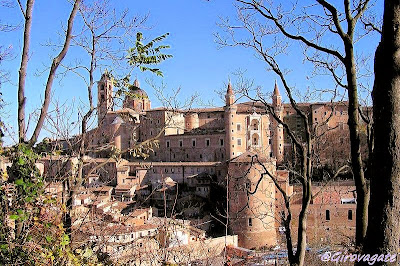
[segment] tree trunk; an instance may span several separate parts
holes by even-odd
[[[381,41],[377,49],[375,56],[375,81],[372,95],[373,101],[374,129],[374,139],[373,164],[371,180],[371,200],[369,208],[370,215],[369,216],[367,238],[365,242],[365,252],[373,254],[378,253],[388,253],[397,254],[399,248],[400,228],[400,184],[399,180],[400,176],[400,53],[400,0],[385,0],[382,36]],[[393,263],[381,263],[375,265],[397,265],[397,261]]]
[[[25,126],[25,105],[26,101],[25,94],[25,88],[27,69],[29,59],[30,37],[31,33],[32,17],[34,2],[34,0],[27,0],[26,6],[26,10],[24,14],[25,25],[24,28],[23,49],[21,59],[21,63],[19,71],[18,92],[18,127],[19,143],[25,142],[25,135],[26,131]]]
[[[356,70],[354,58],[354,54],[352,37],[350,37],[345,43],[346,56],[345,61],[346,72],[348,87],[348,97],[349,101],[348,108],[348,123],[350,135],[351,151],[351,162],[353,175],[354,177],[357,195],[356,218],[356,247],[361,247],[365,237],[367,229],[369,196],[369,191],[367,183],[365,179],[362,159],[360,147],[359,120],[359,112],[358,95],[356,75]]]

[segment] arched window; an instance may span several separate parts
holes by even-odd
[[[251,130],[259,130],[259,121],[257,119],[253,119],[251,122]]]
[[[252,145],[254,146],[258,146],[259,144],[259,135],[255,133],[255,134],[252,135]]]

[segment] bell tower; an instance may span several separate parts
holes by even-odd
[[[113,85],[112,78],[109,72],[105,71],[102,75],[100,80],[98,83],[98,97],[97,101],[98,113],[98,125],[99,127],[104,124],[105,117],[108,111],[112,111],[113,107]]]

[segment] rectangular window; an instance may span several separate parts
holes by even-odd
[[[169,148],[170,146],[170,141],[168,139],[166,142],[166,147]]]
[[[196,147],[196,139],[192,139],[192,146],[195,147]]]
[[[348,220],[353,220],[353,215],[352,210],[348,210]]]
[[[183,147],[183,140],[179,140],[179,146],[182,147]]]
[[[237,131],[241,131],[241,124],[239,122],[237,125]]]
[[[209,147],[210,145],[210,139],[206,139],[205,141],[206,147]]]
[[[330,210],[326,210],[326,220],[329,221],[330,219]]]
[[[224,146],[224,139],[220,139],[220,146]]]
[[[248,226],[252,227],[250,226],[254,225],[252,223],[252,218],[248,218]]]
[[[239,137],[237,140],[237,145],[240,146],[241,146],[242,142],[241,144],[241,139]]]

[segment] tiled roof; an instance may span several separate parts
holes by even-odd
[[[253,161],[255,163],[259,162],[258,161],[262,163],[269,162],[271,161],[271,159],[264,156],[265,155],[255,153],[253,152],[248,151],[230,160],[230,162],[235,163],[242,163],[244,162],[249,163]]]
[[[216,166],[221,164],[221,162],[220,161],[208,162],[151,162],[148,161],[144,162],[128,162],[127,165],[132,166],[140,166],[154,167],[173,166],[183,166],[187,167],[194,166]]]

